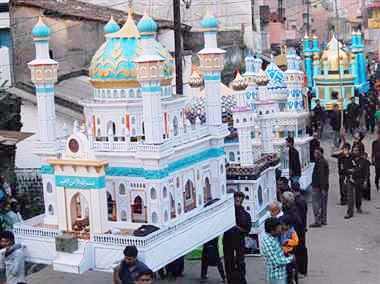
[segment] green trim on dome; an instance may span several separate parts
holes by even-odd
[[[50,28],[42,21],[42,17],[39,17],[38,23],[35,26],[32,31],[32,35],[37,38],[45,38],[50,36]]]

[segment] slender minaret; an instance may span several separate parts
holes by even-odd
[[[208,12],[207,12],[201,23],[204,33],[204,37],[205,47],[198,53],[200,60],[200,67],[203,74],[206,96],[206,123],[210,130],[212,132],[222,125],[221,108],[220,92],[221,72],[224,67],[224,57],[225,51],[218,48],[217,43],[218,22],[216,18]]]
[[[58,146],[56,134],[56,122],[54,96],[55,93],[54,86],[57,81],[57,75],[58,63],[50,58],[49,49],[49,45],[50,29],[43,21],[40,16],[38,22],[32,31],[36,52],[36,58],[27,64],[31,72],[31,79],[35,86],[37,100],[38,114],[38,140],[35,151],[42,154],[52,154],[56,153]]]
[[[262,154],[269,154],[274,153],[274,147],[273,143],[274,135],[274,125],[275,121],[274,117],[275,113],[279,112],[279,108],[277,104],[273,101],[266,99],[267,93],[267,86],[269,79],[266,73],[261,69],[257,76],[256,83],[259,89],[259,99],[256,103],[257,111],[256,110],[257,115],[256,119],[258,123],[260,130],[261,134]]]
[[[367,83],[366,72],[367,72],[366,67],[366,61],[364,53],[364,45],[361,32],[359,31],[353,31],[352,34],[351,52],[355,54],[355,59],[353,65],[353,70],[356,76],[355,80],[355,84],[358,88],[359,87],[366,84]]]
[[[256,59],[250,52],[245,58],[245,66],[246,70],[244,74],[243,75],[247,80],[248,85],[245,91],[245,97],[246,105],[253,110],[255,110],[255,101],[257,94],[257,87],[255,81],[255,77],[257,65]]]
[[[312,57],[313,53],[313,49],[312,42],[309,36],[306,34],[304,38],[303,53],[304,53],[305,63],[305,70],[307,78],[307,86],[310,88],[314,87],[313,86],[313,59]]]
[[[288,89],[288,95],[287,100],[288,110],[294,112],[304,111],[303,87],[303,73],[301,70],[300,62],[301,60],[299,56],[296,53],[295,49],[289,47],[287,57],[287,71],[285,72],[286,76],[286,82]]]
[[[145,143],[150,144],[159,144],[163,142],[163,116],[161,108],[161,81],[163,78],[163,64],[164,58],[160,56],[154,48],[155,35],[157,30],[157,25],[155,21],[145,13],[138,24],[138,28],[141,35],[142,51],[142,55],[136,58],[135,62],[137,65],[137,78],[141,86],[143,101],[143,116],[145,135]]]

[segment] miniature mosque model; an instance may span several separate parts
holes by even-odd
[[[355,92],[362,94],[368,92],[369,88],[369,83],[366,77],[367,65],[364,53],[364,44],[361,32],[353,31],[352,36],[351,44],[349,48],[344,46],[336,37],[333,32],[331,39],[327,45],[326,49],[321,53],[317,37],[310,38],[307,34],[304,39],[304,45],[303,49],[305,60],[305,68],[307,77],[308,87],[316,94],[311,103],[312,109],[316,104],[315,100],[319,100],[326,110],[332,110],[336,103],[339,107],[345,109],[349,103],[351,98],[355,96]]]
[[[206,91],[206,107],[207,119],[203,122],[190,122],[185,115],[186,97],[172,94],[173,60],[169,53],[156,40],[157,23],[145,13],[136,26],[130,9],[126,23],[121,28],[112,18],[104,28],[106,40],[93,57],[90,69],[90,81],[94,88],[94,98],[82,102],[85,120],[83,124],[75,123],[71,134],[66,137],[56,137],[55,126],[54,85],[57,80],[58,63],[49,57],[49,44],[50,28],[40,19],[32,31],[36,48],[36,59],[29,63],[32,79],[36,87],[39,122],[39,139],[34,152],[41,157],[41,170],[44,190],[45,214],[15,225],[14,231],[18,242],[26,246],[29,261],[52,264],[55,270],[81,274],[88,269],[108,271],[123,258],[123,248],[127,245],[136,245],[139,250],[139,258],[155,271],[226,231],[235,224],[233,195],[227,193],[224,139],[229,133],[226,125],[222,123],[219,90],[225,51],[217,47],[218,20],[208,13],[201,23],[204,31],[205,47],[198,53]],[[132,233],[143,225],[154,225],[157,230],[145,236],[137,236]],[[72,245],[62,248],[56,243],[61,239]]]
[[[222,116],[229,125],[230,135],[225,138],[225,145],[227,169],[227,186],[228,192],[241,191],[246,195],[243,205],[251,215],[253,222],[252,234],[258,235],[259,244],[264,232],[263,224],[268,215],[267,208],[270,203],[276,199],[276,169],[280,168],[283,176],[288,176],[288,151],[285,140],[288,136],[294,137],[295,145],[299,152],[302,171],[300,182],[301,189],[305,190],[310,186],[314,164],[310,162],[310,152],[309,143],[312,138],[306,133],[307,118],[309,114],[305,107],[304,74],[301,68],[301,59],[293,48],[289,48],[286,56],[287,62],[286,71],[281,70],[275,63],[270,63],[265,70],[262,69],[263,61],[259,56],[248,55],[245,59],[245,72],[242,76],[239,72],[230,85],[230,92],[226,92],[221,98]],[[191,99],[187,108],[187,114],[190,120],[202,121],[206,115],[204,111],[205,99],[201,97],[202,93],[200,95]],[[196,70],[192,76],[190,83],[193,88],[199,88],[202,83],[201,76]]]

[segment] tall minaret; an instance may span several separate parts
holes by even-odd
[[[137,78],[141,86],[143,101],[143,116],[145,135],[145,143],[150,144],[160,144],[163,140],[163,116],[161,108],[161,81],[163,78],[163,64],[164,58],[158,55],[154,48],[155,35],[157,30],[157,25],[155,21],[145,13],[138,24],[138,28],[141,35],[142,51],[142,55],[136,58],[135,62],[137,65]]]
[[[364,85],[367,83],[366,72],[367,72],[366,67],[366,61],[364,53],[364,45],[362,35],[360,31],[355,32],[354,30],[352,34],[352,39],[351,50],[355,55],[355,63],[354,65],[356,77],[355,84],[356,82],[357,87]]]
[[[58,63],[50,58],[49,51],[49,45],[50,29],[43,21],[40,16],[38,22],[32,31],[36,50],[36,58],[27,64],[31,72],[31,79],[35,86],[37,100],[38,114],[38,134],[39,138],[36,147],[36,153],[47,154],[55,154],[57,150],[58,146],[56,134],[56,122],[54,96],[54,85],[57,81],[57,75]]]
[[[310,89],[311,88],[313,87],[313,57],[312,59],[313,51],[313,44],[309,36],[306,34],[304,38],[303,53],[304,53],[305,63],[305,70],[307,78],[307,85]]]
[[[220,92],[221,72],[224,67],[224,57],[225,51],[218,48],[217,43],[218,22],[216,18],[208,12],[207,12],[201,23],[204,33],[204,37],[205,47],[198,53],[200,60],[200,67],[203,74],[206,94],[206,123],[209,127],[211,132],[222,125],[221,108]]]
[[[303,87],[303,74],[304,74],[301,70],[300,62],[301,60],[299,56],[296,53],[295,49],[289,48],[287,56],[287,63],[288,67],[286,73],[285,71],[286,77],[286,82],[288,89],[288,99],[287,97],[288,110],[295,112],[302,111],[304,110]]]
[[[257,87],[255,81],[255,77],[257,65],[256,59],[250,52],[245,58],[245,67],[246,71],[243,75],[247,80],[248,86],[246,90],[245,89],[246,105],[249,107],[253,110],[255,110],[255,101],[257,94]]]

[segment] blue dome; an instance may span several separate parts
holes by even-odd
[[[208,12],[207,11],[206,15],[201,22],[201,24],[202,28],[209,29],[217,29],[218,27],[218,21],[213,15]]]
[[[276,89],[287,88],[287,86],[285,82],[285,75],[283,71],[275,64],[272,61],[267,67],[265,71],[267,75],[269,78],[268,89]]]
[[[42,17],[39,17],[38,23],[35,26],[32,31],[32,35],[37,38],[42,38],[49,37],[50,35],[50,30],[48,26],[42,21]]]
[[[144,14],[144,15],[138,23],[137,27],[140,33],[143,34],[155,33],[156,32],[158,27],[156,22],[150,17],[146,14]]]
[[[105,34],[113,33],[118,31],[120,30],[120,26],[116,23],[113,17],[112,16],[108,23],[104,26],[104,30]]]

